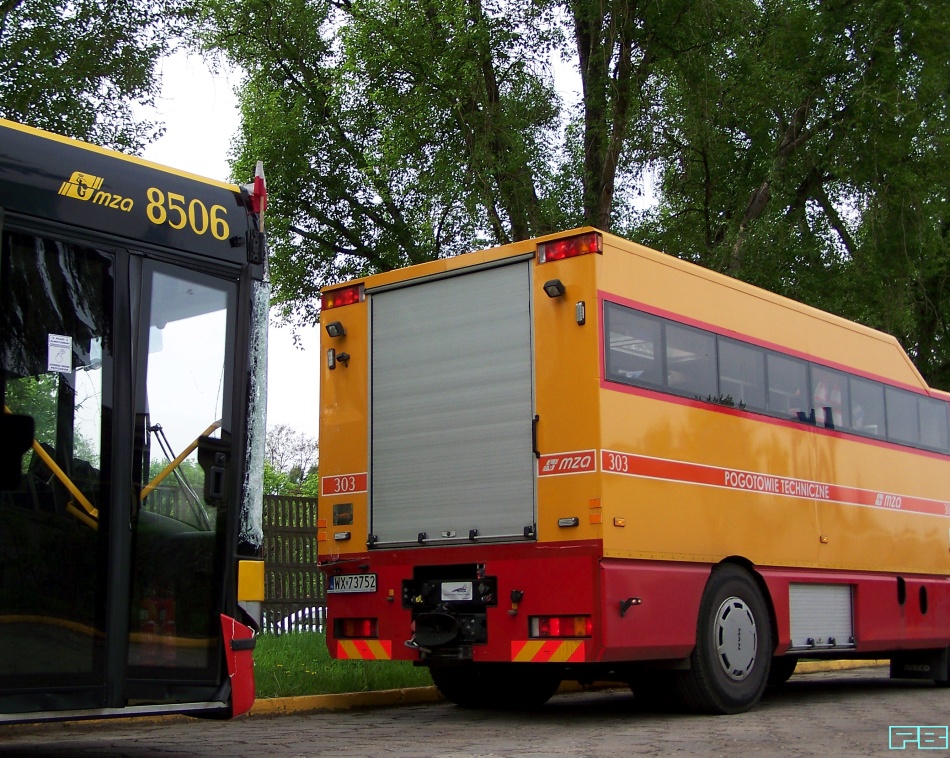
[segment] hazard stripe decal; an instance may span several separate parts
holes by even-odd
[[[530,640],[528,641],[512,641],[511,645],[512,657],[512,662],[556,662],[560,663],[569,662],[583,662],[585,658],[585,649],[583,640],[564,640],[560,641],[550,640]]]
[[[765,473],[718,467],[606,450],[602,450],[600,458],[602,472],[642,478],[788,497],[941,516],[950,516],[950,502],[786,477]]]
[[[337,640],[337,658],[353,660],[392,660],[392,642],[388,640],[347,640],[343,641]]]

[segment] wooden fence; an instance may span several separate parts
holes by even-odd
[[[263,512],[265,579],[265,599],[262,610],[264,632],[279,633],[292,630],[318,631],[323,629],[326,604],[323,577],[317,566],[317,543],[316,538],[317,498],[267,495],[264,499]]]

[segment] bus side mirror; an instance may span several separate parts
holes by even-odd
[[[34,420],[31,416],[0,413],[0,490],[13,490],[19,487],[21,476],[23,455],[30,449],[34,438]]]

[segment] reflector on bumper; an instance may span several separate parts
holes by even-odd
[[[363,660],[392,660],[392,642],[388,640],[338,640],[336,657],[340,659]]]
[[[585,649],[583,640],[546,641],[531,640],[527,641],[511,641],[511,658],[513,662],[583,662],[585,658]]]

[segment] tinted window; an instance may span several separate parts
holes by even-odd
[[[839,429],[850,428],[849,376],[844,373],[812,365],[812,391],[817,423],[826,427]]]
[[[697,397],[704,400],[714,400],[717,395],[717,386],[715,344],[715,338],[711,333],[667,322],[665,329],[668,385],[671,390]]]
[[[607,378],[630,384],[646,384],[661,386],[663,382],[662,324],[660,320],[619,306],[606,303],[607,339]]]
[[[605,303],[607,379],[633,385],[647,386],[747,410],[765,412],[782,417],[928,449],[950,452],[950,405],[944,401],[926,397],[758,347],[615,304]]]
[[[884,389],[883,385],[872,381],[851,377],[850,384],[851,429],[858,433],[882,438],[886,436]]]
[[[922,445],[928,448],[944,451],[948,450],[948,411],[946,403],[938,400],[920,397],[918,401],[920,432],[920,441]]]
[[[920,441],[917,396],[909,392],[886,386],[886,409],[887,431],[888,437],[893,440],[915,445]]]
[[[736,407],[754,410],[766,410],[765,391],[765,351],[730,339],[719,338],[719,371],[721,399],[731,398]]]
[[[803,361],[774,353],[767,353],[767,362],[768,384],[769,389],[768,402],[768,410],[778,415],[791,417],[800,420],[804,420],[809,417],[812,405],[809,399],[807,376],[807,364]]]

